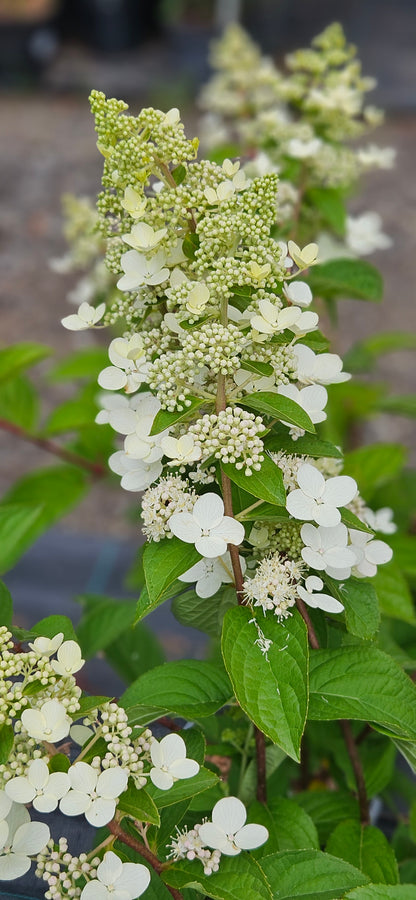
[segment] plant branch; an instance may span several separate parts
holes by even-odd
[[[107,826],[111,833],[119,840],[127,846],[139,853],[152,867],[159,875],[165,868],[164,864],[154,855],[150,849],[123,830],[117,820],[113,819]],[[182,894],[174,888],[167,885],[165,886],[175,900],[183,900]]]
[[[350,722],[342,718],[339,722],[352,767],[356,784],[359,804],[361,825],[369,825],[369,807],[362,763],[357,748],[356,742],[353,735]],[[299,597],[297,603],[298,608],[307,626],[309,642],[312,649],[320,649],[320,644],[305,605]]]
[[[95,478],[102,478],[106,473],[106,468],[100,463],[94,463],[80,455],[63,447],[48,439],[36,436],[29,433],[19,426],[4,419],[0,419],[0,429],[8,432],[40,448],[58,457],[68,463],[84,469],[88,472]]]
[[[255,726],[256,759],[257,771],[257,789],[256,794],[257,800],[263,804],[266,804],[267,800],[266,781],[266,754],[265,737],[262,731]]]
[[[361,824],[365,826],[369,824],[370,820],[369,815],[369,806],[364,776],[363,768],[351,727],[351,723],[347,720],[340,720],[339,722],[353,770],[356,783],[359,804]]]

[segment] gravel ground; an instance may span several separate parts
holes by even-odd
[[[96,340],[96,334],[70,334],[61,327],[59,319],[69,311],[65,296],[75,280],[71,276],[61,277],[49,269],[48,260],[66,251],[61,230],[60,196],[67,191],[80,195],[93,195],[99,187],[101,160],[95,146],[95,138],[85,90],[76,96],[37,94],[3,96],[0,100],[0,113],[4,135],[0,151],[1,179],[0,194],[0,260],[2,265],[1,294],[1,341],[6,344],[22,340],[35,340],[51,345],[59,358],[77,347],[91,346]],[[342,353],[356,340],[377,331],[391,329],[416,330],[416,307],[414,301],[414,284],[416,280],[416,255],[413,250],[416,231],[416,183],[412,174],[416,131],[416,116],[393,117],[378,131],[377,140],[381,145],[394,145],[399,153],[396,170],[370,175],[356,208],[356,212],[373,209],[382,215],[385,230],[394,239],[394,248],[373,257],[385,276],[385,299],[381,305],[346,301],[340,304],[340,325],[337,338],[338,348]],[[97,484],[81,506],[67,517],[64,527],[123,537],[134,537],[137,532],[135,523],[126,521],[125,514],[133,499],[123,492]],[[2,491],[19,475],[36,465],[51,462],[39,451],[1,435],[2,467],[0,485]],[[383,380],[392,384],[394,390],[412,391],[412,354],[401,353],[388,356],[380,370]],[[413,422],[404,419],[382,417],[370,427],[369,440],[400,438],[411,444],[414,435]],[[67,387],[47,388],[45,395],[46,406],[66,395]]]

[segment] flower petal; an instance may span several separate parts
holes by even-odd
[[[366,557],[367,561],[376,565],[387,563],[392,559],[393,552],[390,546],[386,543],[379,540],[373,540],[369,542],[366,552]]]
[[[110,897],[114,897],[114,894],[110,895],[110,893],[105,885],[96,879],[95,879],[88,882],[83,889],[81,895],[81,900],[110,900]]]
[[[7,795],[13,802],[25,804],[31,802],[35,796],[36,792],[35,786],[31,785],[28,778],[24,776],[19,776],[14,778],[13,778],[8,782],[6,782],[5,789]]]
[[[170,771],[174,778],[183,779],[188,779],[198,774],[200,767],[197,761],[187,758],[180,760],[175,760],[170,766]]]
[[[214,558],[223,555],[228,547],[226,541],[222,538],[213,536],[200,536],[195,542],[196,550],[203,556],[210,558]]]
[[[202,529],[211,529],[219,525],[223,518],[224,514],[224,505],[221,497],[213,492],[210,492],[199,497],[194,505],[192,514],[195,520]]]
[[[159,768],[152,768],[149,773],[151,781],[155,786],[161,790],[168,790],[172,787],[173,783],[173,777],[168,773],[163,771]]]
[[[226,835],[235,834],[246,823],[247,813],[244,805],[237,797],[225,797],[218,801],[215,805],[212,812],[212,822],[218,827],[224,831]]]
[[[96,787],[98,776],[97,772],[88,764],[84,762],[77,762],[68,769],[68,775],[70,779],[71,787],[76,791],[86,794],[92,793]]]
[[[328,506],[324,504],[317,504],[315,509],[313,518],[320,526],[329,527],[336,526],[341,520],[341,515],[337,507],[333,506]]]
[[[245,532],[243,524],[232,517],[224,516],[221,522],[211,530],[211,538],[221,538],[228,543],[235,545],[239,545],[244,540]]]
[[[150,750],[150,754],[152,763],[155,767],[160,768],[164,763],[164,758],[163,751],[161,747],[160,742],[156,740],[151,742]]]
[[[304,463],[299,469],[297,475],[297,481],[300,488],[306,496],[315,499],[320,498],[323,494],[325,486],[325,480],[321,472],[314,466],[308,463]]]
[[[115,766],[104,771],[100,774],[97,781],[96,790],[97,794],[107,799],[114,799],[118,797],[126,790],[128,781],[128,771],[119,766]]]
[[[336,476],[326,481],[323,497],[325,504],[329,504],[338,507],[344,506],[349,503],[355,496],[358,489],[356,481],[349,476]]]
[[[107,851],[97,869],[97,876],[100,882],[107,886],[113,884],[121,876],[123,869],[123,864],[120,858],[112,851]]]
[[[191,513],[187,512],[175,513],[169,518],[169,527],[173,534],[181,540],[187,543],[195,543],[201,535],[201,528]]]
[[[132,900],[139,897],[147,888],[150,882],[150,872],[145,866],[139,863],[124,863],[122,867],[122,872],[115,884],[116,891],[122,890],[128,892]]]
[[[0,856],[0,881],[7,880],[13,880],[22,876],[30,869],[31,861],[26,854],[20,854],[11,853],[6,855]]]
[[[297,519],[304,520],[315,519],[315,510],[318,508],[315,500],[306,496],[302,490],[297,489],[288,493],[286,500],[286,508],[290,514]]]
[[[85,813],[91,804],[91,798],[89,794],[80,791],[70,790],[61,800],[59,806],[60,809],[63,814],[69,816],[76,816]]]
[[[17,830],[14,837],[12,847],[13,852],[18,853],[23,853],[26,855],[31,855],[39,853],[46,845],[50,838],[50,832],[49,828],[45,823],[37,822],[30,822],[20,826]]]
[[[94,827],[100,827],[108,823],[114,816],[116,805],[115,800],[99,797],[93,801],[85,813],[86,820]]]
[[[259,824],[245,824],[235,835],[235,843],[240,849],[247,850],[254,849],[264,844],[268,839],[269,833],[267,828]]]
[[[161,739],[160,743],[160,747],[162,751],[165,765],[170,768],[171,764],[177,760],[184,759],[186,758],[186,746],[185,742],[181,736],[172,732]]]
[[[211,822],[205,822],[200,828],[198,834],[202,842],[211,848],[223,851],[227,849],[227,847],[230,843],[224,830],[220,828]],[[237,852],[233,853],[228,855],[237,855]]]
[[[101,388],[108,390],[117,390],[125,386],[127,381],[127,377],[125,372],[119,368],[112,366],[110,366],[103,369],[100,373],[97,380]]]

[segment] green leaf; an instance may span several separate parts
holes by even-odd
[[[345,232],[346,216],[345,206],[343,197],[339,190],[332,188],[326,188],[314,187],[307,190],[306,197],[312,207],[318,210],[322,217],[325,224],[330,226],[338,235],[343,236]]]
[[[189,232],[185,237],[182,243],[182,249],[185,256],[189,259],[193,260],[195,257],[195,251],[199,248],[200,242],[199,235],[195,232]]]
[[[187,719],[193,719],[212,715],[228,701],[231,695],[231,687],[225,672],[210,663],[192,660],[183,660],[167,663],[140,676],[127,690],[122,696],[120,703],[129,713],[130,720],[133,724],[146,723],[169,711]]]
[[[0,350],[0,382],[6,381],[10,378],[14,378],[16,374],[25,369],[37,364],[51,354],[51,349],[43,345],[27,342],[25,342]]]
[[[109,699],[108,697],[99,695],[100,696],[83,695],[79,701],[80,707],[77,713],[77,718],[80,719],[84,717],[89,715],[90,712],[100,706],[104,703]]]
[[[322,440],[314,435],[305,434],[294,441],[286,431],[281,430],[276,434],[278,426],[273,426],[271,433],[265,437],[265,447],[269,450],[277,452],[282,451],[289,454],[306,455],[316,458],[327,457],[343,459],[343,455],[339,448],[328,441]]]
[[[76,396],[59,405],[51,414],[44,425],[43,432],[47,435],[61,434],[91,426],[94,421],[98,408],[96,399],[97,391],[97,386],[93,383],[83,388]]]
[[[136,624],[149,614],[161,604],[185,589],[186,585],[182,582],[176,579],[173,583],[168,585],[155,601],[151,601],[146,585],[142,588],[136,607],[136,612],[134,624]]]
[[[343,473],[356,479],[363,496],[368,500],[375,490],[399,474],[406,461],[406,450],[401,444],[387,443],[378,443],[369,446],[363,447],[345,454]]]
[[[269,886],[262,870],[255,860],[247,854],[241,854],[237,857],[222,856],[219,871],[208,876],[204,874],[200,861],[195,860],[191,862],[187,860],[182,861],[173,865],[163,873],[162,877],[165,882],[176,889],[181,890],[187,886],[196,888],[198,892],[207,895],[215,900],[241,900],[243,888],[244,900],[271,900],[272,896]]]
[[[96,380],[98,375],[101,370],[108,365],[108,355],[106,349],[95,347],[87,349],[76,351],[72,353],[57,364],[49,373],[49,378],[56,380],[66,380],[89,378]]]
[[[398,885],[394,886],[374,885],[365,886],[352,891],[345,895],[345,900],[414,900],[415,896],[415,885]]]
[[[105,657],[127,685],[131,684],[135,679],[145,672],[163,663],[165,659],[163,650],[155,634],[143,625],[139,624],[123,632],[105,648]]]
[[[12,623],[13,607],[11,594],[5,584],[0,580],[0,625],[8,627],[9,629]]]
[[[221,633],[223,618],[226,611],[237,603],[235,590],[233,586],[224,590],[209,599],[208,604],[206,598],[199,597],[193,590],[189,590],[174,598],[172,605],[172,611],[177,621],[186,626],[195,628],[212,637],[219,637]]]
[[[38,622],[31,628],[31,632],[35,635],[46,637],[51,639],[56,635],[61,632],[64,634],[64,640],[72,640],[77,641],[77,637],[71,620],[66,616],[57,614],[59,615],[52,615],[44,618]]]
[[[160,858],[164,859],[169,852],[168,847],[177,827],[180,827],[189,807],[189,800],[185,800],[178,803],[173,804],[160,811],[160,818],[161,822],[159,828],[150,828],[147,833],[147,837],[151,848]]]
[[[339,824],[329,838],[327,845],[327,852],[350,863],[363,872],[374,883],[397,884],[399,880],[398,867],[394,852],[383,833],[378,828],[371,826],[364,827],[355,820],[347,820]]]
[[[351,578],[342,584],[325,576],[325,581],[330,588],[331,594],[345,606],[345,617],[347,629],[350,633],[366,640],[374,638],[378,630],[380,621],[380,614],[377,595],[376,591],[372,583]]]
[[[156,806],[153,800],[144,788],[138,789],[130,782],[127,789],[120,797],[118,804],[118,811],[130,815],[134,819],[156,825],[160,825],[160,817]]]
[[[116,600],[106,597],[91,595],[83,595],[80,600],[84,608],[83,616],[77,627],[77,639],[80,645],[83,656],[88,659],[92,657],[99,651],[103,650],[132,625],[135,613],[135,602],[127,600]]]
[[[79,502],[89,486],[86,473],[77,467],[70,465],[60,465],[52,467],[42,468],[22,477],[11,488],[3,499],[3,504],[22,504],[27,509],[36,507],[40,511],[33,515],[32,526],[27,528],[27,539],[24,551],[45,531]]]
[[[380,404],[380,409],[385,412],[404,416],[415,417],[416,415],[416,394],[405,394],[401,395],[393,395],[383,398]]]
[[[0,508],[0,572],[3,573],[12,568],[34,540],[33,534],[37,529],[43,516],[43,506],[32,506],[21,503],[1,503]]]
[[[226,668],[230,676],[237,701],[256,726],[297,762],[300,758],[300,743],[304,728],[307,708],[308,672],[308,647],[306,627],[300,615],[296,613],[281,624],[273,617],[261,617],[259,627],[267,640],[272,642],[266,654],[256,643],[258,635],[252,610],[241,606],[230,610],[225,614],[222,638],[222,652]]]
[[[14,730],[12,725],[3,724],[0,728],[0,765],[4,765],[8,762],[9,756],[14,744]]]
[[[299,427],[308,432],[315,433],[315,428],[308,415],[302,407],[290,398],[270,392],[260,392],[245,396],[240,400],[241,404],[273,418],[275,418]]]
[[[365,340],[357,343],[353,345],[344,357],[344,366],[347,371],[359,372],[360,371],[370,371],[374,366],[379,356],[392,352],[405,349],[416,349],[416,335],[409,332],[387,332],[373,335]]]
[[[244,469],[236,469],[235,465],[230,463],[226,464],[222,462],[221,467],[225,473],[232,481],[257,498],[261,499],[269,503],[284,506],[286,502],[286,492],[283,483],[282,471],[274,461],[266,454],[261,464],[260,470],[254,471],[248,477],[245,473]]]
[[[280,797],[270,799],[266,806],[256,801],[251,805],[247,822],[255,822],[263,825],[269,830],[269,838],[265,845],[254,852],[257,859],[285,850],[312,849],[319,850],[320,846],[317,830],[312,820],[302,808],[291,799]]]
[[[310,657],[310,691],[309,718],[323,721],[346,718],[366,721],[372,723],[388,734],[409,740],[416,740],[416,687],[410,679],[388,655],[373,647],[360,648],[352,647],[345,647],[335,650],[316,650]]]
[[[361,259],[339,258],[314,266],[311,270],[308,278],[308,282],[314,295],[326,298],[341,297],[373,301],[381,301],[383,293],[383,282],[379,271],[371,264]]]
[[[346,507],[340,508],[341,518],[342,523],[346,525],[348,528],[352,528],[363,532],[372,535],[374,534],[373,530],[362,522],[361,520]]]
[[[244,511],[244,515],[241,516],[241,521],[252,521],[257,520],[278,522],[283,524],[289,520],[289,514],[285,508],[269,504],[263,503],[248,512]]]
[[[378,568],[377,574],[372,579],[372,583],[376,591],[382,613],[387,616],[401,620],[412,624],[416,624],[416,618],[412,596],[407,582],[395,561],[394,557],[392,561]]]
[[[269,883],[272,887],[274,900],[327,900],[334,900],[344,895],[347,890],[366,883],[368,879],[365,875],[349,864],[319,850],[307,849],[308,850],[287,851],[272,855],[261,860],[261,866]]]
[[[28,432],[32,431],[37,421],[39,409],[38,396],[35,389],[29,380],[24,375],[19,375],[14,378],[7,381],[2,386],[0,396],[0,418],[12,423],[18,426]]]
[[[177,578],[199,561],[201,557],[195,548],[193,544],[183,542],[174,536],[171,540],[166,538],[162,541],[148,543],[143,553],[143,563],[148,593],[152,608],[156,607],[161,597]]]
[[[218,783],[219,779],[213,772],[201,766],[200,770],[196,775],[189,779],[184,779],[176,781],[168,791],[163,791],[150,785],[148,789],[150,794],[158,808],[161,809],[185,800],[189,800],[198,794],[210,789]]]
[[[186,176],[186,169],[183,165],[179,165],[172,169],[170,173],[174,180],[177,186],[182,183]]]
[[[244,370],[252,372],[260,376],[268,376],[272,375],[274,371],[273,366],[269,363],[259,362],[256,360],[245,360],[241,359],[241,366]]]
[[[329,835],[340,820],[347,818],[359,818],[359,811],[357,801],[346,791],[321,790],[299,792],[292,799],[305,810],[316,826],[321,844],[325,843]]]
[[[399,533],[387,536],[389,543],[393,550],[393,556],[394,562],[403,573],[409,577],[416,579],[416,536]]]
[[[187,399],[187,403],[189,403],[184,410],[171,412],[161,409],[156,415],[154,419],[150,433],[150,435],[156,435],[193,415],[201,406],[203,402],[200,398],[188,396]]]
[[[57,772],[67,772],[71,764],[70,759],[65,754],[61,753],[55,753],[49,760],[48,767],[50,773]]]

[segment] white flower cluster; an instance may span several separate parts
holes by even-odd
[[[236,406],[227,408],[218,413],[206,414],[189,428],[190,432],[195,438],[196,445],[201,448],[202,458],[207,460],[211,455],[225,463],[235,463],[237,471],[244,469],[245,475],[250,476],[252,472],[260,469],[261,463],[264,458],[264,445],[259,435],[265,430],[262,418]]]
[[[298,585],[303,573],[304,566],[300,563],[283,557],[277,552],[272,555],[264,557],[256,569],[252,577],[244,579],[244,596],[249,603],[262,608],[265,615],[267,611],[273,611],[280,622],[291,615],[290,610],[296,603]]]
[[[143,531],[149,539],[157,542],[166,537],[172,537],[172,533],[169,527],[169,519],[174,513],[191,512],[197,498],[196,494],[187,481],[178,476],[170,476],[162,477],[155,486],[147,489],[143,495],[141,511],[143,523]]]

